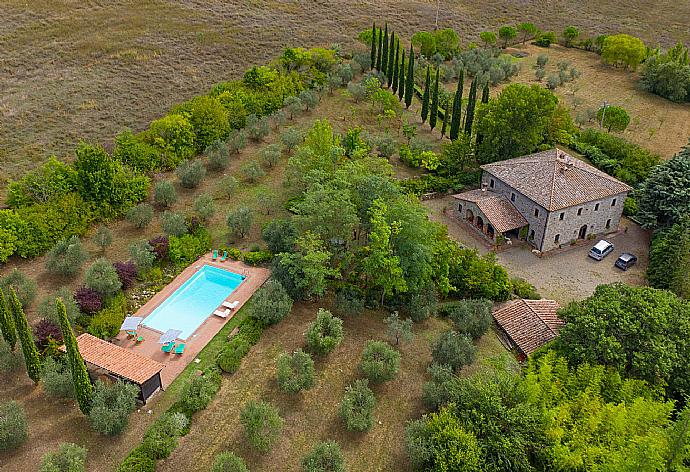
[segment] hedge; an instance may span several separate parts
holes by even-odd
[[[127,301],[124,293],[120,293],[108,302],[104,308],[96,313],[89,324],[88,331],[91,334],[102,339],[111,338],[118,334],[127,312]]]

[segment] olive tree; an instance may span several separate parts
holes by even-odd
[[[472,343],[471,339],[466,335],[450,330],[444,333],[436,339],[432,345],[432,358],[435,363],[449,366],[455,370],[472,363],[476,355],[476,348]]]
[[[336,348],[342,341],[344,336],[343,327],[343,323],[341,319],[333,316],[330,311],[319,308],[317,315],[316,320],[310,324],[306,334],[307,344],[310,350],[319,355],[323,355],[327,354]]]
[[[159,206],[164,208],[172,206],[177,200],[177,195],[173,184],[169,181],[165,180],[157,183],[154,187],[154,202]]]
[[[245,405],[240,414],[240,422],[243,427],[245,436],[249,443],[258,451],[262,453],[269,452],[279,437],[284,425],[284,421],[280,416],[277,408],[267,402],[250,400]]]
[[[46,268],[49,272],[65,276],[73,276],[79,271],[88,257],[88,253],[81,242],[78,236],[73,236],[61,240],[47,253]]]
[[[228,214],[226,222],[229,230],[232,235],[237,238],[244,238],[251,228],[254,216],[252,210],[246,206],[242,206],[234,210],[231,210]]]
[[[104,258],[99,258],[87,268],[85,276],[85,286],[94,290],[106,298],[114,295],[121,289],[121,282],[115,269],[111,262]]]
[[[373,383],[382,383],[393,379],[399,373],[401,356],[399,352],[388,344],[382,341],[368,341],[361,358],[359,366],[360,371]]]
[[[28,438],[27,427],[27,419],[24,410],[18,402],[14,401],[11,401],[0,404],[0,452],[12,450],[20,446]]]
[[[370,429],[373,423],[373,411],[375,407],[376,401],[374,394],[368,386],[368,381],[364,379],[359,379],[347,387],[340,404],[339,413],[348,431],[353,431],[362,432]]]
[[[291,354],[285,353],[281,354],[277,361],[277,381],[280,388],[287,393],[295,393],[312,388],[315,383],[315,373],[314,362],[310,354],[306,353],[300,349]]]
[[[39,472],[85,472],[86,468],[85,464],[87,453],[86,449],[74,443],[60,443],[57,450],[45,454],[42,459]]]
[[[280,282],[272,279],[266,282],[255,294],[253,298],[253,316],[267,325],[275,324],[283,319],[290,311],[292,307],[293,301]]]
[[[146,203],[143,203],[131,208],[127,213],[126,217],[129,222],[138,229],[142,229],[148,226],[152,220],[154,214],[153,207]]]
[[[204,178],[206,173],[206,170],[200,160],[192,161],[186,160],[176,168],[176,175],[181,185],[185,188],[194,188],[198,187]]]

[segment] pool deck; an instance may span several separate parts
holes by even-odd
[[[145,340],[138,344],[122,332],[112,340],[113,344],[126,348],[164,364],[165,368],[161,371],[163,390],[173,381],[233,316],[253,294],[270,277],[270,269],[250,266],[238,261],[228,260],[224,262],[213,261],[210,252],[199,259],[181,272],[175,279],[156,294],[133,315],[143,317],[147,316],[204,265],[208,265],[246,276],[244,280],[226,300],[230,302],[237,300],[239,304],[237,308],[231,312],[228,318],[224,319],[209,313],[209,316],[185,342],[185,348],[184,353],[180,355],[163,353],[158,342],[161,333],[149,328],[140,326],[138,332]]]

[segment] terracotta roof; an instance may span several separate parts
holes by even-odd
[[[552,211],[604,198],[629,191],[631,187],[609,175],[559,149],[550,150],[481,166],[483,170],[496,177],[547,210]]]
[[[524,354],[529,355],[543,345],[557,337],[560,329],[565,323],[556,315],[560,305],[554,300],[532,300],[518,299],[493,312],[493,316],[496,322]]]
[[[77,342],[80,353],[86,362],[108,371],[120,377],[142,384],[164,368],[163,364],[141,355],[85,333],[77,337]],[[61,345],[60,350],[65,351],[65,347]]]
[[[452,196],[456,199],[475,203],[480,210],[489,221],[496,231],[500,233],[525,226],[529,223],[526,220],[508,199],[501,195],[487,190],[472,190]]]

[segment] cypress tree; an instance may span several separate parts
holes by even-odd
[[[388,40],[388,33],[387,24],[386,22],[383,38],[383,50],[381,56],[381,66],[380,71],[385,75],[387,74],[388,56],[388,49],[389,45]]]
[[[425,123],[428,116],[429,110],[430,81],[430,69],[428,65],[427,67],[425,85],[422,102],[422,107],[421,112],[422,122]]]
[[[38,350],[36,346],[25,315],[20,302],[13,287],[11,287],[9,296],[11,309],[13,315],[17,333],[22,349],[25,361],[26,370],[28,375],[35,384],[39,382],[42,367]]]
[[[414,91],[414,54],[413,47],[411,44],[406,79],[407,81],[405,85],[405,101],[406,109],[410,107],[412,102]]]
[[[485,104],[488,103],[490,97],[489,90],[489,84],[488,80],[487,80],[484,85],[483,91],[482,92],[481,103]]]
[[[439,68],[437,68],[434,88],[432,101],[431,106],[429,123],[432,130],[436,127],[438,111],[439,101],[439,93],[438,89],[439,85]]]
[[[394,32],[391,32],[389,50],[389,56],[387,64],[387,74],[386,72],[387,79],[387,83],[389,87],[392,85],[393,75],[394,71],[397,66],[397,62],[395,61],[396,39]]]
[[[402,48],[402,58],[399,65],[398,81],[398,94],[399,100],[403,100],[405,93],[405,85],[406,81],[405,74],[405,52]]]
[[[450,128],[450,139],[455,141],[458,137],[461,123],[462,103],[462,99],[464,83],[464,70],[461,70],[459,76],[457,88],[454,99],[452,109],[452,118]]]
[[[476,103],[477,82],[477,78],[475,77],[471,84],[466,112],[465,121],[465,133],[471,137]]]
[[[446,134],[448,122],[448,118],[449,112],[450,107],[446,107],[444,111],[444,118],[442,124],[441,135],[443,138]]]
[[[377,54],[376,69],[381,72],[382,64],[382,46],[383,36],[381,31],[379,27],[378,30],[378,41]]]
[[[396,49],[394,63],[392,81],[392,90],[394,94],[396,93],[398,88],[399,73],[400,49],[399,40],[396,44]]]
[[[374,69],[376,64],[377,48],[377,32],[375,23],[374,21],[372,28],[372,32],[371,55],[371,69]]]
[[[14,321],[6,302],[3,291],[0,288],[0,332],[12,351],[14,351],[16,345],[17,339],[16,331]]]
[[[63,300],[58,298],[56,301],[56,306],[60,328],[62,333],[69,364],[72,375],[73,384],[75,396],[81,410],[85,415],[89,413],[93,389],[84,361],[78,349],[77,342],[67,316]]]

